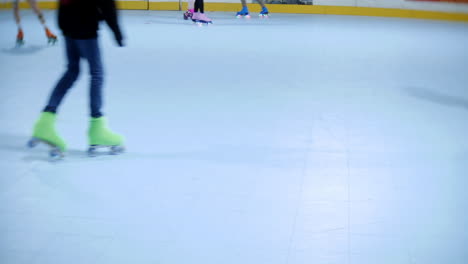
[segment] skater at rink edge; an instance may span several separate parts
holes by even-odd
[[[192,21],[201,24],[208,24],[212,23],[212,20],[206,16],[206,15],[204,12],[204,0],[195,0],[194,7],[194,12],[192,17]]]
[[[39,8],[36,0],[27,0],[34,12],[38,17],[41,23],[44,27],[48,41],[48,43],[54,44],[57,40],[57,38],[49,29],[46,24],[46,22],[41,10]],[[13,5],[13,10],[15,19],[18,29],[17,37],[16,41],[17,45],[23,45],[24,43],[24,35],[21,24],[21,19],[19,9],[19,1],[21,0],[14,0]]]
[[[250,18],[250,16],[246,1],[247,0],[241,0],[242,6],[243,7],[241,11],[237,12],[236,17],[239,18],[243,17],[248,18]],[[264,0],[257,0],[259,4],[262,8],[261,13],[260,11],[259,15],[261,18],[265,17],[266,19],[269,15],[269,12],[266,6],[265,5]]]
[[[67,69],[51,93],[47,104],[34,126],[33,136],[28,145],[32,147],[41,141],[54,147],[50,153],[51,159],[57,156],[61,158],[66,150],[66,143],[57,133],[55,127],[57,109],[68,90],[77,79],[80,72],[80,57],[88,61],[91,78],[90,89],[90,120],[88,133],[89,153],[94,146],[105,146],[109,147],[117,153],[123,151],[123,137],[109,130],[106,124],[106,120],[101,111],[102,101],[103,69],[97,34],[99,21],[104,19],[113,32],[118,46],[123,47],[123,38],[118,24],[117,13],[114,0],[87,1],[77,0],[60,0],[59,5],[58,18],[59,26],[64,36],[67,61]]]
[[[188,4],[187,10],[183,15],[184,20],[187,20],[192,18],[194,11],[194,1],[196,0],[188,0],[187,3],[188,1],[187,5]]]

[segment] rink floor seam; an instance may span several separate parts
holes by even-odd
[[[350,161],[349,140],[349,132],[347,127],[345,124],[345,136],[346,164],[346,168],[347,174],[346,172],[347,184],[347,263],[350,264],[351,262],[351,218],[351,196],[350,191],[351,193],[350,182]]]
[[[301,203],[303,199],[303,194],[305,178],[307,173],[308,163],[308,157],[311,152],[313,142],[314,141],[310,140],[305,141],[308,142],[305,149],[304,155],[304,159],[302,167],[301,177],[300,182],[300,188],[299,195],[298,204],[296,207],[291,234],[290,236],[287,254],[286,263],[287,264],[289,263],[291,255],[291,253],[293,249],[294,240],[297,227],[297,222],[300,210],[301,210]],[[313,125],[312,126],[312,130],[309,134],[309,137],[312,138],[312,134],[314,129],[314,125]],[[316,122],[314,121],[313,120],[313,124]]]

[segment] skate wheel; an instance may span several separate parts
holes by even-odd
[[[51,161],[57,161],[61,159],[62,159],[63,155],[59,148],[53,148],[49,153],[49,157]]]
[[[250,15],[246,15],[245,18],[250,19],[252,17]]]
[[[41,141],[37,140],[39,139],[34,138],[30,139],[27,143],[27,145],[29,148],[33,148],[36,147],[39,143]]]
[[[97,155],[97,148],[95,147],[89,147],[88,152],[87,152],[89,157],[96,157]]]
[[[120,154],[124,152],[124,147],[122,146],[111,146],[110,150],[110,154],[112,155],[116,155]]]
[[[56,45],[57,39],[58,38],[49,38],[48,40],[48,44],[54,45],[55,43]]]

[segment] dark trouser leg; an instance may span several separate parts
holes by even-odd
[[[199,12],[204,13],[204,1],[202,0],[195,0],[195,7],[194,5],[195,12]]]
[[[68,63],[66,71],[55,87],[51,94],[47,105],[43,111],[56,113],[57,109],[65,95],[69,89],[73,84],[76,80],[79,74],[79,69],[80,53],[77,45],[76,40],[65,37],[66,50],[66,54]]]
[[[101,117],[103,114],[101,113],[102,103],[102,97],[103,75],[103,68],[100,51],[97,38],[92,39],[79,40],[79,47],[81,55],[88,61],[89,65],[90,73],[91,77],[90,90],[89,94],[90,96],[90,104],[91,116],[95,118]]]

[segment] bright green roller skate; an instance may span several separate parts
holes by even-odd
[[[49,112],[43,112],[40,117],[35,124],[32,138],[28,141],[28,145],[31,149],[40,143],[46,144],[51,147],[49,154],[51,160],[58,160],[64,157],[64,153],[66,150],[66,144],[62,138],[58,135],[55,129],[56,114]]]
[[[107,126],[106,118],[102,117],[97,118],[91,118],[90,125],[88,133],[89,143],[88,155],[93,157],[98,155],[98,149],[103,148],[109,150],[107,154],[115,155],[124,152],[123,142],[123,138],[122,136],[112,132]]]

